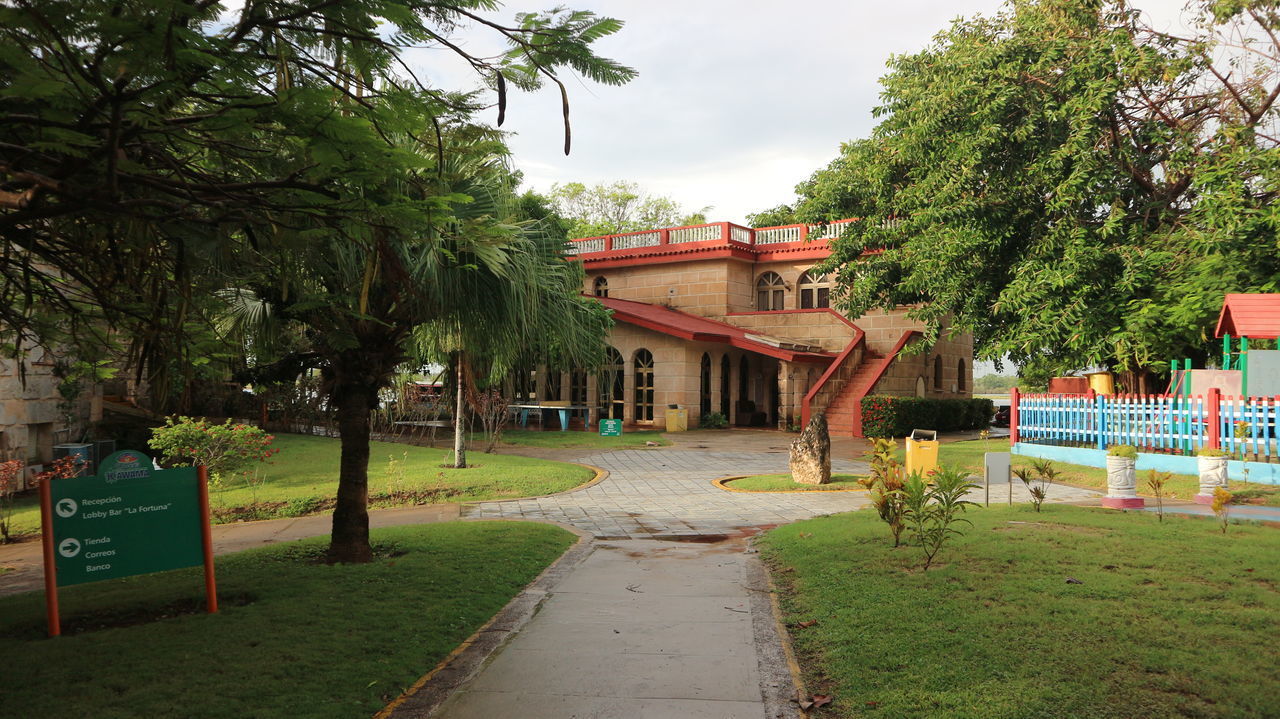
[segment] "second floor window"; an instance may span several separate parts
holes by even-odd
[[[800,304],[800,309],[830,308],[830,274],[815,274],[811,272],[805,272],[800,277],[798,284]]]
[[[597,276],[593,283],[593,295],[599,297],[608,297],[608,280],[603,276]]]
[[[765,311],[780,310],[784,309],[785,284],[780,276],[773,272],[766,272],[759,277],[756,284],[756,310]]]

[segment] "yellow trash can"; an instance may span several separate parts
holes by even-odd
[[[688,425],[687,410],[676,408],[668,408],[665,412],[665,420],[666,426],[665,431],[670,432],[680,432],[687,431]]]
[[[1114,393],[1114,382],[1112,373],[1108,372],[1097,372],[1084,375],[1088,378],[1090,388],[1100,395],[1110,395]]]
[[[936,431],[916,429],[905,441],[905,468],[908,475],[917,472],[924,476],[931,471],[936,470],[938,462],[939,443],[936,439]]]

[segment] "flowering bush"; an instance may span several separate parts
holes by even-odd
[[[989,426],[994,413],[993,403],[987,399],[942,399],[872,395],[863,398],[861,403],[863,435],[867,437],[900,437],[908,435],[912,429],[931,429],[939,431],[982,429]]]
[[[148,446],[161,453],[162,461],[169,466],[188,466],[203,465],[208,468],[212,481],[216,482],[228,476],[247,473],[254,462],[266,461],[280,450],[270,448],[274,437],[254,426],[235,423],[229,420],[220,425],[187,417],[167,417],[165,426],[154,428]]]

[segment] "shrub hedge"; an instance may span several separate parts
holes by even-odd
[[[867,437],[902,437],[910,434],[912,429],[930,429],[942,432],[988,428],[994,413],[994,403],[988,399],[939,399],[872,395],[861,399],[863,435]]]

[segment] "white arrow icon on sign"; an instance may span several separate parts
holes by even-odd
[[[72,516],[76,513],[78,506],[74,499],[65,498],[58,501],[55,506],[55,510],[58,515],[63,518],[68,518]]]
[[[77,539],[71,538],[66,538],[59,544],[58,551],[63,557],[72,558],[78,555],[81,549],[81,544]]]

